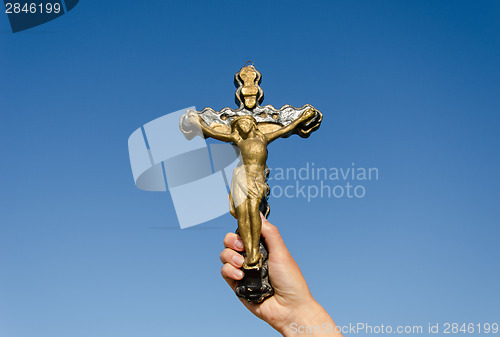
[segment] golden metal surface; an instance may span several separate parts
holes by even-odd
[[[243,87],[241,89],[241,93],[244,99],[244,104],[246,108],[250,109],[254,108],[257,103],[257,96],[259,93],[260,86],[259,88],[258,82],[260,78],[260,73],[257,72],[253,65],[249,65],[242,68],[236,76],[239,76],[243,83]]]

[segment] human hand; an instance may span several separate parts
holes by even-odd
[[[298,327],[332,325],[331,335],[328,331],[321,331],[317,336],[343,336],[335,333],[335,324],[326,311],[315,301],[310,292],[307,284],[297,264],[286,247],[277,228],[271,224],[261,215],[262,221],[262,234],[269,251],[269,276],[275,291],[274,295],[258,304],[248,302],[242,299],[239,300],[255,315],[265,321],[284,336],[293,336],[300,331]],[[224,239],[225,248],[220,255],[221,262],[225,265],[220,270],[223,277],[234,291],[237,284],[243,277],[243,273],[240,269],[244,260],[240,252],[244,251],[244,246],[240,237],[233,233],[228,233]]]

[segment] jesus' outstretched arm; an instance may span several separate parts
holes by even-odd
[[[266,133],[265,135],[268,142],[269,143],[275,140],[276,139],[281,137],[291,132],[296,128],[302,123],[304,123],[310,120],[316,115],[316,110],[313,108],[309,108],[311,109],[306,110],[301,116],[288,125],[277,130],[273,132]]]
[[[188,120],[193,127],[199,127],[203,133],[206,137],[210,137],[214,139],[229,143],[234,142],[234,138],[232,134],[228,134],[216,131],[205,123],[201,117],[194,113],[190,113],[188,116]]]

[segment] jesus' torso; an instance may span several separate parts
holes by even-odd
[[[245,170],[252,175],[261,176],[263,180],[264,178],[263,172],[264,174],[267,158],[267,141],[264,135],[256,133],[253,137],[248,137],[245,139],[241,139],[235,143],[240,150],[242,159],[245,166]]]

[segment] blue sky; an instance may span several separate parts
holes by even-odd
[[[0,337],[211,336],[272,334],[271,328],[246,311],[220,277],[218,256],[224,235],[237,226],[229,214],[192,229],[180,230],[169,194],[139,191],[133,184],[126,142],[133,130],[158,117],[189,106],[234,107],[233,75],[250,58],[263,75],[264,104],[301,106],[309,102],[325,114],[321,128],[307,140],[295,136],[274,142],[269,148],[269,167],[302,167],[308,162],[323,167],[377,167],[380,179],[366,183],[365,198],[317,198],[309,202],[301,198],[271,198],[271,222],[277,225],[315,295],[339,325],[360,322],[389,325],[455,322],[498,322],[500,293],[499,199],[500,95],[500,5],[494,1],[321,1],[232,1],[200,2],[190,1],[106,2],[85,0],[63,17],[35,28],[12,35],[6,14],[0,15],[0,114],[1,120],[0,215]]]

